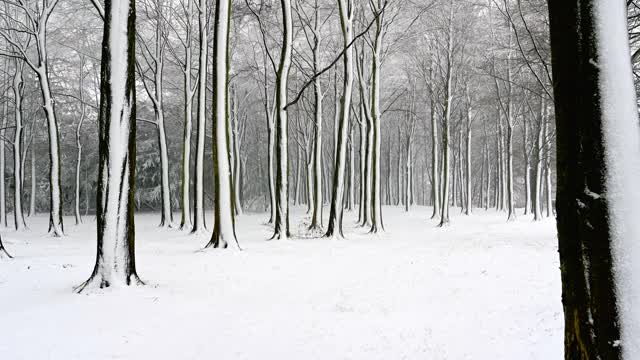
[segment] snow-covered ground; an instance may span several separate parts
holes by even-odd
[[[535,224],[527,216],[506,224],[504,213],[479,210],[471,217],[462,216],[454,209],[450,228],[435,228],[436,222],[428,220],[429,208],[416,208],[409,214],[398,208],[384,208],[386,234],[371,236],[353,226],[353,213],[345,219],[346,240],[311,239],[304,236],[288,241],[265,241],[271,234],[264,214],[244,215],[238,219],[237,232],[243,251],[225,250],[198,251],[208,242],[208,235],[193,237],[176,230],[158,230],[159,215],[137,215],[137,269],[147,286],[77,295],[71,289],[89,277],[95,258],[95,221],[86,218],[84,225],[74,227],[72,218],[66,218],[67,237],[60,239],[45,236],[47,216],[27,220],[33,230],[18,233],[2,231],[5,245],[16,259],[0,262],[0,359],[279,359],[386,359],[488,359],[492,360],[557,359],[562,358],[562,314],[555,226],[551,219]],[[291,221],[293,233],[303,232],[304,212],[297,208]]]

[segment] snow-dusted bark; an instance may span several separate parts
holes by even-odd
[[[543,137],[544,131],[544,122],[546,122],[546,110],[545,112],[546,104],[543,98],[540,101],[540,110],[538,116],[538,130],[534,149],[536,157],[535,162],[534,178],[532,198],[532,208],[534,217],[534,221],[538,221],[542,219],[542,181],[543,163],[545,154],[543,153],[544,149]]]
[[[59,133],[58,123],[55,111],[55,104],[50,86],[47,48],[46,39],[46,33],[43,25],[38,41],[39,56],[38,57],[39,62],[35,71],[39,79],[43,104],[48,126],[49,147],[50,157],[50,174],[49,178],[50,186],[50,230],[54,236],[64,236],[64,231],[62,213],[62,199],[60,173],[61,169],[61,157]]]
[[[238,108],[238,100],[236,91],[234,88],[231,105],[231,115],[229,123],[229,133],[230,148],[232,183],[233,181],[233,206],[236,215],[241,215],[243,212],[241,197],[242,183],[242,178],[241,165],[242,161],[241,156],[241,145],[244,129],[240,127],[240,122]]]
[[[362,223],[365,218],[369,212],[366,205],[368,196],[367,188],[366,184],[369,178],[367,171],[366,161],[367,157],[367,121],[364,112],[364,108],[362,99],[359,104],[359,137],[360,141],[359,152],[359,170],[360,174],[359,179],[359,210],[358,223]],[[357,59],[357,65],[361,59]],[[360,71],[358,71],[358,77],[360,77]]]
[[[193,84],[192,69],[192,62],[193,58],[192,49],[193,25],[193,10],[194,0],[186,0],[186,7],[183,3],[185,32],[185,38],[182,43],[184,48],[184,61],[182,64],[184,86],[183,90],[184,106],[183,112],[184,116],[183,146],[182,153],[182,175],[181,184],[182,196],[180,229],[187,229],[192,228],[191,215],[191,207],[190,203],[191,197],[190,193],[191,179],[191,149],[193,101],[195,95],[198,89],[197,84]],[[206,7],[202,10],[206,11]]]
[[[325,236],[332,238],[343,238],[343,233],[342,226],[344,209],[343,205],[345,192],[344,189],[348,142],[350,124],[351,102],[353,87],[353,48],[349,46],[353,39],[353,18],[355,13],[350,1],[346,0],[337,0],[339,10],[343,41],[344,61],[343,92],[340,99],[340,115],[338,121],[338,129],[333,180],[332,196],[328,226]]]
[[[79,86],[80,114],[80,118],[76,127],[76,148],[77,152],[76,159],[75,185],[74,208],[74,212],[76,225],[82,223],[80,211],[80,178],[82,155],[81,130],[86,114],[86,108],[84,100],[84,56],[81,56],[80,63]],[[31,132],[36,130],[32,127]],[[84,195],[88,197],[88,194]]]
[[[206,247],[219,248],[226,248],[230,246],[240,249],[235,232],[235,214],[233,202],[233,190],[230,157],[231,150],[229,142],[229,110],[228,105],[229,95],[228,90],[229,76],[228,72],[229,52],[228,45],[229,41],[231,6],[231,0],[216,0],[213,58],[214,73],[213,118],[213,176],[215,189],[214,200],[214,224],[213,233],[210,241]]]
[[[364,70],[365,58],[364,53],[361,53],[357,62],[357,66],[360,92],[360,117],[363,124],[361,124],[361,141],[365,143],[361,145],[362,153],[364,169],[362,171],[363,177],[361,181],[362,191],[362,196],[361,203],[362,213],[359,220],[361,226],[371,226],[372,222],[373,204],[373,161],[374,127],[373,120],[370,109],[370,104],[371,95],[364,77]]]
[[[434,76],[434,69],[435,64],[432,60],[429,72],[429,94],[430,108],[429,113],[431,132],[431,190],[433,209],[431,219],[437,219],[440,215],[441,208],[440,187],[440,182],[439,159],[440,153],[438,143],[438,128],[436,116],[435,97],[436,95],[433,88]]]
[[[32,145],[30,150],[31,156],[30,164],[31,168],[30,173],[31,178],[30,183],[31,188],[30,195],[30,200],[29,211],[28,216],[30,217],[35,215],[36,211],[36,192],[37,188],[36,179],[36,165],[35,167],[36,159],[36,154],[35,145]],[[88,195],[84,198],[88,203]],[[36,131],[33,128],[32,131]],[[85,193],[88,194],[88,191]]]
[[[471,157],[472,135],[471,106],[471,96],[467,87],[466,92],[467,101],[466,110],[465,136],[465,166],[464,170],[465,186],[465,200],[464,212],[466,215],[470,215],[472,211],[472,191],[471,168]]]
[[[383,4],[382,0],[375,0],[370,2],[372,10],[375,16],[375,33],[373,43],[371,64],[372,74],[371,99],[371,114],[373,129],[372,152],[372,200],[371,233],[375,233],[384,231],[384,227],[382,219],[381,190],[381,127],[380,90],[380,84],[383,36],[385,31],[384,26],[384,13],[380,13],[383,9]]]
[[[276,217],[276,191],[275,170],[274,166],[275,160],[276,131],[275,126],[275,121],[276,99],[274,99],[270,109],[269,106],[269,94],[266,71],[266,65],[265,68],[265,108],[267,127],[267,137],[268,141],[267,146],[267,157],[268,177],[269,193],[270,213],[269,224],[274,224]]]
[[[545,175],[545,199],[546,217],[551,217],[553,212],[552,208],[553,204],[552,200],[551,179],[551,145],[549,141],[549,123],[548,118],[544,123],[543,137],[545,145],[545,167],[544,171]]]
[[[289,227],[289,189],[288,178],[289,174],[288,157],[288,112],[286,108],[288,96],[288,78],[291,66],[291,59],[293,43],[293,29],[291,9],[291,0],[280,0],[282,14],[283,28],[283,39],[279,65],[277,73],[276,86],[276,117],[275,121],[276,139],[275,155],[276,181],[275,187],[276,199],[276,215],[273,239],[285,239],[290,236]]]
[[[100,111],[99,115],[99,153],[97,199],[97,249],[96,262],[92,275],[87,281],[76,288],[78,292],[98,288],[138,285],[142,284],[136,272],[135,260],[134,197],[136,148],[135,143],[136,121],[135,68],[135,2],[130,0],[107,1],[105,3],[105,14],[102,57]]]
[[[453,47],[454,38],[453,29],[453,18],[454,14],[453,5],[451,2],[448,25],[445,54],[444,74],[445,78],[444,95],[444,109],[442,123],[442,154],[443,158],[442,171],[442,192],[440,221],[439,226],[444,226],[449,224],[449,195],[450,187],[449,182],[450,168],[450,128],[453,94],[453,74],[454,70]],[[455,193],[455,186],[453,190]]]
[[[608,2],[592,0],[549,3],[557,143],[557,220],[563,302],[565,318],[565,358],[572,359],[631,360],[640,358],[640,266],[637,260],[640,255],[640,224],[637,217],[640,212],[640,194],[637,190],[637,180],[640,175],[640,132],[626,24],[626,7],[624,2]]]
[[[3,101],[2,120],[0,131],[0,226],[7,226],[6,204],[5,171],[6,164],[5,147],[5,138],[8,115],[8,100]],[[5,58],[4,64],[6,70],[8,68],[9,60]],[[5,90],[5,97],[8,97],[8,90]],[[8,80],[5,85],[8,85]]]
[[[355,134],[352,126],[350,126],[350,133],[348,143],[348,184],[349,184],[347,193],[346,210],[352,211],[354,207],[355,203],[355,148],[354,144]]]
[[[204,155],[206,128],[206,119],[207,65],[208,39],[207,14],[208,4],[208,0],[199,0],[198,12],[199,36],[198,80],[198,87],[197,128],[196,139],[197,141],[195,159],[194,184],[194,212],[192,233],[199,233],[205,230],[204,215]]]
[[[23,139],[23,123],[22,119],[23,113],[23,92],[24,88],[23,75],[24,62],[19,59],[14,59],[14,66],[13,88],[14,94],[14,137],[13,142],[14,164],[14,174],[13,178],[14,182],[13,210],[14,214],[14,226],[16,230],[21,230],[25,228],[25,223],[22,206],[22,200],[23,196],[22,187],[23,183],[22,178],[23,173],[22,168],[22,150],[21,150]]]

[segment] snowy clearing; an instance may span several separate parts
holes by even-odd
[[[433,359],[561,359],[563,352],[563,321],[554,219],[533,223],[528,215],[506,224],[506,213],[478,210],[469,218],[452,208],[451,227],[440,229],[429,218],[431,208],[417,208],[408,214],[399,208],[384,208],[386,234],[371,236],[353,227],[354,213],[345,213],[345,240],[297,238],[284,241],[265,241],[272,233],[265,214],[248,214],[238,218],[237,233],[243,252],[231,250],[198,251],[209,241],[209,235],[190,236],[179,231],[158,228],[158,214],[137,215],[136,258],[138,273],[148,286],[108,290],[100,294],[74,294],[71,288],[88,279],[95,261],[95,222],[86,218],[84,226],[66,226],[67,238],[57,239],[43,234],[49,216],[28,219],[32,231],[2,233],[6,248],[16,259],[0,262],[0,359]],[[292,209],[292,234],[297,235],[308,220],[302,209]]]

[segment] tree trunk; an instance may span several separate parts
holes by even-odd
[[[472,211],[472,192],[471,169],[471,147],[472,133],[470,115],[471,114],[467,113],[466,121],[465,154],[465,162],[466,166],[465,171],[466,191],[465,202],[466,200],[465,211],[465,215],[470,215]]]
[[[53,236],[59,237],[64,235],[64,230],[62,214],[62,200],[60,175],[61,171],[61,158],[59,132],[58,124],[55,112],[55,103],[52,97],[50,86],[46,48],[46,39],[43,28],[40,38],[41,45],[38,48],[42,50],[38,58],[43,59],[36,71],[40,84],[43,106],[47,120],[48,128],[50,164],[49,170],[50,194],[50,208],[49,231],[53,231]]]
[[[84,100],[84,65],[85,61],[83,56],[81,55],[79,80],[80,106],[80,119],[76,128],[76,141],[77,155],[76,162],[75,185],[74,211],[76,226],[82,223],[80,211],[80,178],[82,155],[81,130],[85,118],[86,110]],[[36,130],[32,127],[31,132]],[[35,147],[35,144],[31,145]]]
[[[97,214],[97,248],[96,263],[91,277],[84,283],[77,287],[76,291],[81,292],[86,289],[136,285],[143,284],[136,273],[134,213],[136,144],[135,146],[136,122],[135,67],[135,2],[125,0],[114,2],[106,0],[103,42],[102,50],[101,91],[99,122],[99,169],[96,206]]]
[[[6,98],[3,102],[2,115],[2,122],[0,132],[0,226],[7,226],[6,201],[6,190],[5,186],[6,182],[5,177],[6,158],[5,153],[5,138],[8,116],[8,93],[9,81],[5,82],[6,89],[4,94]],[[9,59],[4,59],[4,68],[8,70]]]
[[[231,0],[216,0],[215,14],[214,45],[213,50],[214,59],[215,83],[213,101],[213,167],[213,175],[215,188],[214,201],[214,227],[211,239],[206,247],[217,248],[226,248],[230,245],[240,249],[235,232],[235,214],[233,200],[234,190],[231,175],[231,165],[230,158],[231,150],[229,142],[229,128],[228,87],[229,79],[228,70],[229,52],[228,47],[230,29],[229,25],[231,13]]]
[[[450,6],[449,20],[447,36],[447,42],[445,72],[445,84],[443,124],[442,144],[443,158],[443,193],[441,205],[441,218],[439,224],[440,228],[449,224],[449,172],[450,160],[449,129],[451,118],[452,99],[453,59],[453,16],[454,14],[452,2]]]
[[[24,61],[15,58],[14,64],[15,70],[13,81],[14,97],[14,108],[15,128],[13,144],[14,162],[14,204],[13,208],[14,216],[14,226],[16,230],[22,230],[26,227],[23,213],[22,204],[22,199],[23,195],[22,190],[22,159],[21,161],[22,152],[21,148],[23,140],[23,125],[22,120],[23,110],[22,105],[24,85],[23,78]]]
[[[636,259],[638,254],[637,240],[640,236],[637,215],[640,211],[640,195],[637,191],[635,174],[640,173],[637,150],[640,146],[637,106],[633,84],[626,24],[626,8],[624,2],[581,1],[549,2],[550,24],[557,136],[557,221],[563,303],[565,318],[565,359],[637,360],[640,344],[637,311],[639,275]]]
[[[184,82],[183,96],[184,106],[183,112],[184,120],[182,159],[182,175],[181,188],[182,196],[180,230],[192,228],[191,216],[190,193],[191,180],[190,176],[191,172],[191,155],[192,117],[193,101],[195,90],[192,85],[192,26],[193,0],[187,0],[187,5],[185,10],[185,14],[187,18],[185,22],[186,28],[184,46],[185,53],[184,58],[183,76]]]
[[[343,92],[340,103],[340,112],[337,141],[336,153],[334,170],[332,198],[328,226],[325,236],[331,238],[343,238],[343,232],[342,228],[344,208],[343,206],[346,160],[350,122],[351,102],[353,83],[353,48],[349,46],[353,39],[353,19],[354,13],[351,3],[344,0],[337,0],[339,8],[341,28],[342,28],[344,56],[344,63]]]
[[[29,212],[28,216],[30,217],[36,214],[36,172],[35,160],[36,162],[35,147],[35,143],[31,147],[31,162],[30,160],[31,169],[30,173],[31,177],[30,186],[31,184],[30,203]],[[85,190],[85,194],[86,194],[85,198],[88,204],[89,195],[88,197],[89,192]]]
[[[285,239],[290,236],[289,225],[289,191],[288,178],[289,174],[288,145],[288,112],[286,108],[288,100],[288,80],[291,64],[291,59],[293,43],[293,29],[291,9],[291,0],[280,0],[283,23],[283,40],[279,65],[277,73],[276,86],[276,176],[276,215],[273,239]]]
[[[198,85],[197,131],[196,134],[197,142],[195,158],[194,187],[194,214],[192,234],[197,234],[205,231],[204,214],[204,155],[205,145],[206,123],[207,62],[208,42],[207,14],[208,4],[207,0],[199,0],[198,12],[199,34]]]
[[[315,103],[314,122],[313,161],[313,210],[309,230],[320,230],[322,226],[323,192],[322,180],[323,176],[322,157],[322,118],[323,110],[322,106],[323,96],[320,79],[318,76],[314,81],[314,99]],[[316,35],[313,52],[314,72],[319,71],[320,63],[320,52],[318,35]],[[317,13],[315,14],[315,26],[317,31],[318,24]]]
[[[431,141],[431,158],[432,162],[431,169],[431,192],[433,201],[433,210],[431,219],[437,219],[440,215],[441,206],[440,191],[440,175],[438,139],[438,128],[435,109],[435,95],[433,91],[433,81],[434,77],[433,72],[433,61],[429,72],[430,84],[429,82],[430,104]]]
[[[371,1],[376,16],[375,23],[375,33],[372,52],[372,65],[371,115],[373,132],[372,147],[372,166],[371,170],[372,182],[372,196],[371,233],[376,233],[384,231],[384,225],[382,219],[381,192],[381,123],[380,96],[380,80],[383,32],[384,19],[384,14],[377,13],[382,11],[382,0],[377,0],[377,2]]]

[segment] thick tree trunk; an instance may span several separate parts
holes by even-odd
[[[277,73],[276,86],[276,157],[276,182],[275,186],[276,200],[276,215],[273,239],[285,239],[290,236],[289,225],[289,187],[288,178],[289,174],[288,145],[288,112],[286,108],[288,100],[288,77],[290,72],[293,41],[293,29],[291,9],[291,0],[280,0],[283,23],[283,40],[279,65]]]
[[[235,214],[233,202],[233,196],[234,190],[231,175],[231,165],[230,158],[231,150],[229,142],[229,132],[228,83],[229,79],[228,70],[229,52],[228,47],[230,29],[229,25],[231,12],[231,0],[216,0],[215,15],[214,46],[213,50],[214,60],[215,83],[213,101],[213,175],[215,187],[214,202],[214,228],[210,243],[205,247],[220,248],[226,248],[230,245],[240,249],[235,232]]]
[[[640,229],[637,221],[640,205],[636,174],[640,173],[640,164],[637,154],[640,144],[637,106],[633,84],[626,24],[626,3],[589,0],[574,1],[549,1],[550,25],[557,136],[557,221],[565,326],[565,359],[637,360],[640,349],[640,335],[637,315],[640,281],[637,260]]]
[[[128,0],[113,1],[106,0],[102,56],[100,113],[99,114],[99,158],[97,198],[97,248],[96,263],[91,277],[84,283],[77,287],[76,291],[81,292],[86,289],[138,285],[143,284],[137,275],[135,259],[134,196],[136,147],[135,143],[136,125],[135,64],[135,2]]]

